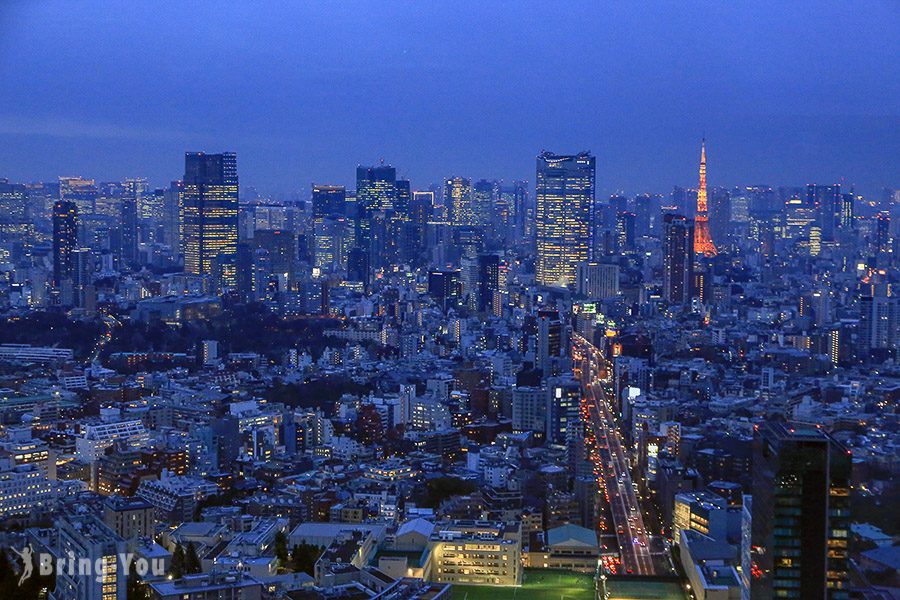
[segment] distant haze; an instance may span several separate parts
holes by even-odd
[[[8,1],[0,4],[0,177],[23,181],[55,179],[58,175],[81,175],[105,181],[143,175],[159,186],[182,175],[184,150],[237,151],[241,183],[268,192],[308,191],[311,182],[353,184],[356,164],[374,164],[383,158],[420,189],[449,175],[534,180],[534,158],[543,148],[563,153],[591,150],[597,157],[598,194],[668,192],[673,185],[696,185],[700,138],[708,137],[709,186],[764,183],[775,185],[838,181],[874,196],[884,186],[900,187],[900,5],[897,1],[704,3],[607,2],[354,2],[343,3],[253,2],[72,2]]]

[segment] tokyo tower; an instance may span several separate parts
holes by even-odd
[[[705,138],[701,147],[701,156],[699,172],[700,181],[697,198],[697,208],[695,218],[694,241],[694,252],[701,253],[708,257],[717,255],[717,250],[710,234],[708,218],[708,213],[706,175],[706,165]]]

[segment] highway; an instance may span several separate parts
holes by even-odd
[[[596,436],[598,452],[593,455],[595,470],[604,481],[606,492],[606,497],[610,507],[624,574],[655,575],[656,571],[650,551],[650,537],[644,524],[640,505],[633,484],[625,450],[607,396],[610,371],[598,350],[576,333],[573,337],[577,353],[582,359],[581,369],[585,393],[583,400],[583,408],[591,422]]]

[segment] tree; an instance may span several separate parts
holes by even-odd
[[[184,570],[185,574],[191,574],[200,573],[202,570],[201,565],[194,542],[192,541],[188,543],[184,561]]]
[[[283,531],[279,530],[276,534],[274,540],[274,553],[279,562],[279,567],[286,568],[289,561],[289,556],[287,543],[287,539]]]
[[[303,572],[314,577],[314,568],[316,562],[324,550],[314,545],[304,543],[299,545],[294,545],[291,557],[291,567],[294,572]]]
[[[146,584],[142,581],[137,572],[134,560],[130,562],[126,588],[126,600],[149,600],[149,592]]]
[[[185,573],[185,555],[184,550],[180,544],[177,544],[172,556],[170,567],[170,574],[173,579],[179,579],[183,577]]]

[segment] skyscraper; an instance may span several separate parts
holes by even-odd
[[[352,216],[356,226],[356,243],[359,249],[367,255],[365,261],[369,268],[374,268],[382,263],[379,256],[373,256],[373,240],[376,246],[383,244],[383,239],[379,239],[378,235],[373,236],[372,229],[372,215],[377,212],[394,211],[397,193],[396,169],[389,165],[383,165],[368,167],[357,166],[356,187],[356,214]]]
[[[368,167],[357,166],[357,188],[356,201],[360,210],[369,212],[394,210],[397,191],[396,169],[389,165],[383,165]]]
[[[185,156],[185,173],[183,181],[183,241],[185,260],[185,271],[193,274],[218,276],[223,287],[233,287],[236,282],[231,270],[223,267],[236,255],[238,240],[238,194],[239,186],[235,153],[207,154],[200,152],[188,152]]]
[[[140,213],[140,207],[142,203],[142,197],[146,192],[146,180],[134,179],[129,179],[124,182],[124,190],[121,202],[120,221],[120,259],[123,265],[128,266],[134,265],[137,260],[138,250],[138,220]]]
[[[78,210],[74,202],[70,201],[60,200],[54,203],[52,219],[53,223],[53,279],[54,285],[59,286],[63,280],[72,276],[72,254],[78,246]]]
[[[444,195],[444,202],[449,208],[449,215],[452,224],[456,226],[475,226],[479,224],[479,220],[474,208],[473,201],[472,185],[470,179],[461,177],[452,177],[445,180]]]
[[[841,184],[825,185],[808,184],[806,205],[815,210],[817,217],[817,223],[821,233],[821,240],[826,241],[834,241],[836,230],[841,225],[842,207]]]
[[[490,224],[494,210],[494,206],[495,200],[498,196],[498,184],[494,181],[483,179],[475,182],[472,195],[473,207],[477,224],[485,226]]]
[[[886,353],[897,348],[900,337],[900,300],[894,296],[890,284],[873,284],[859,297],[860,319],[858,327],[860,350],[863,359],[869,359],[874,352]]]
[[[681,215],[667,214],[664,218],[663,247],[663,296],[666,301],[672,304],[685,304],[689,302],[691,297],[691,282],[693,277],[695,229],[693,221]]]
[[[706,163],[705,140],[703,140],[701,148],[701,157],[699,171],[699,187],[697,195],[697,208],[695,217],[694,238],[693,246],[695,252],[701,253],[708,257],[717,255],[717,250],[712,239],[709,226],[706,174]]]
[[[344,214],[344,210],[346,201],[346,191],[344,186],[313,184],[312,191],[313,215],[316,219],[335,216]]]
[[[576,266],[590,258],[591,230],[595,192],[595,158],[587,152],[574,155],[557,155],[546,151],[537,157],[536,190],[537,205],[536,212],[536,235],[537,245],[536,280],[540,285],[564,287],[574,284]]]
[[[73,202],[78,210],[78,214],[82,216],[94,214],[96,209],[97,192],[97,188],[94,180],[90,180],[79,177],[59,177],[59,199],[65,201]]]
[[[849,502],[851,463],[851,453],[822,429],[808,424],[763,423],[755,434],[753,461],[753,491],[751,534],[751,598],[755,600],[778,598],[814,598],[834,600],[849,597],[846,587],[848,582]]]

